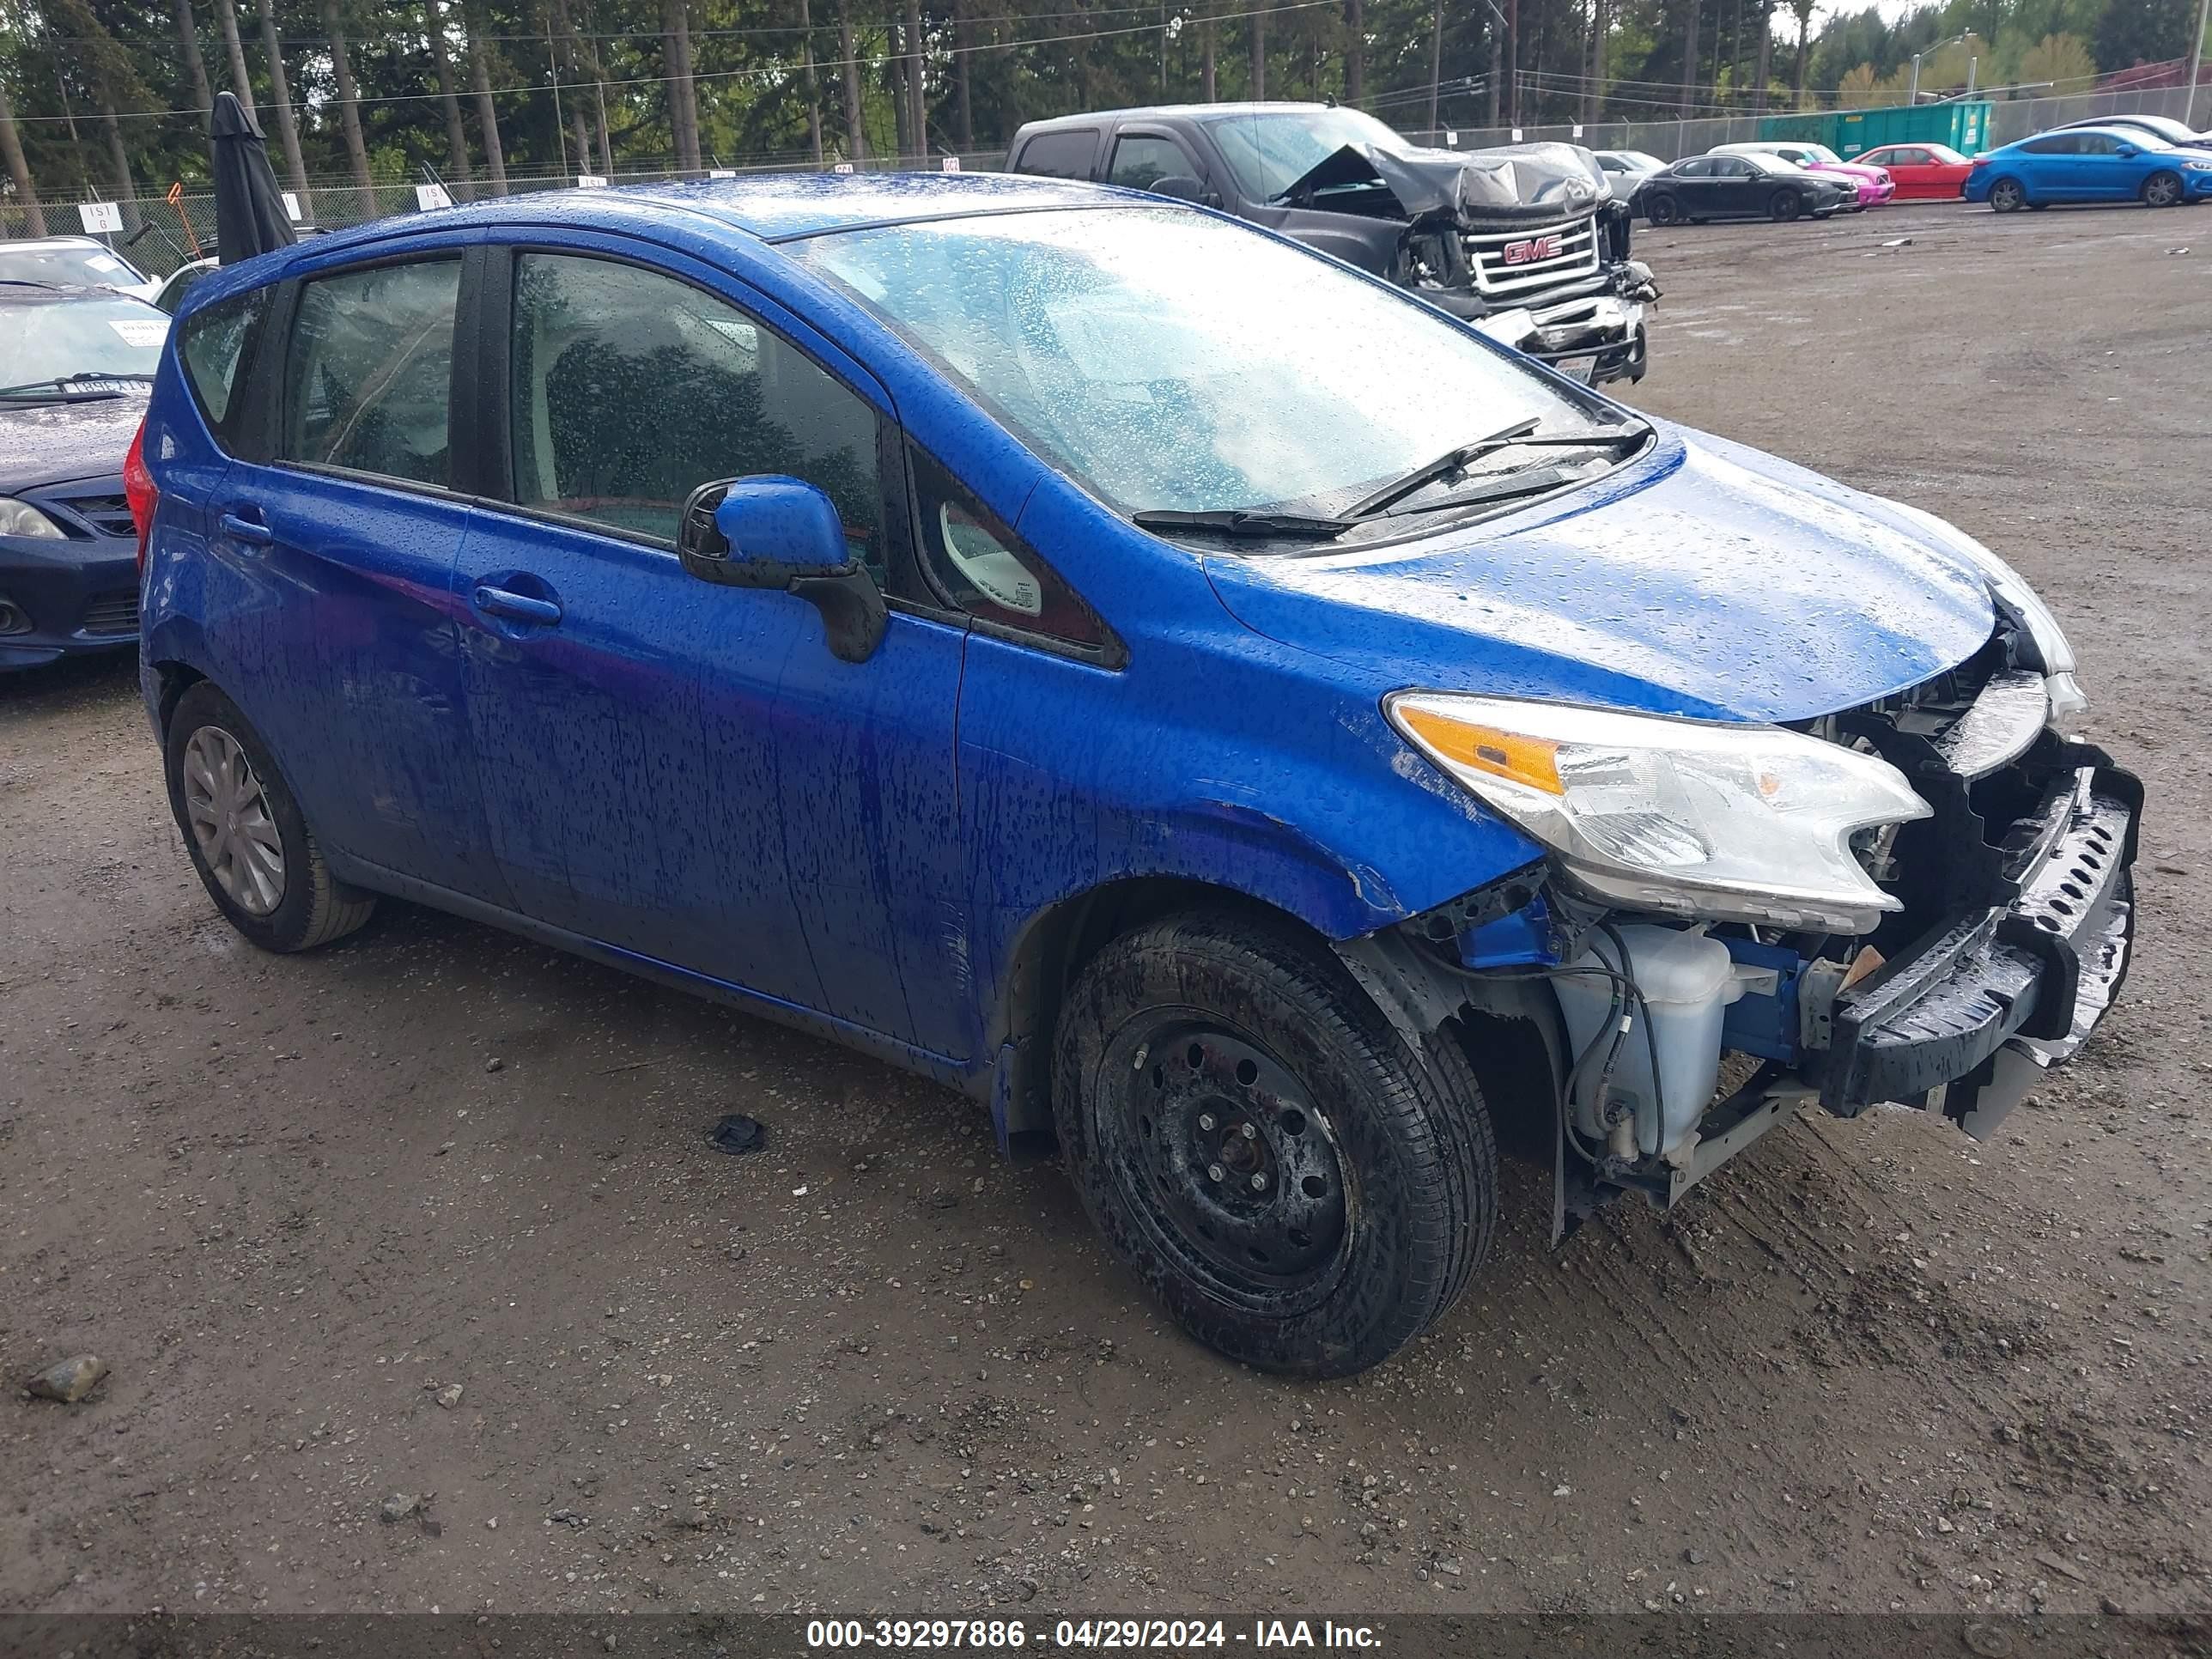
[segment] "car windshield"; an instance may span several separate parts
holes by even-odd
[[[57,380],[150,377],[155,373],[169,320],[153,307],[131,299],[95,295],[55,302],[5,305],[5,289],[0,289],[0,388],[51,388]]]
[[[1806,161],[1830,165],[1842,165],[1842,159],[1832,149],[1825,146],[1817,144],[1808,144],[1800,147]]]
[[[1667,165],[1658,158],[1645,152],[1626,151],[1610,153],[1633,171],[1656,171],[1662,169]]]
[[[1925,149],[1932,162],[1942,165],[1953,166],[1967,164],[1966,157],[1957,150],[1938,144],[1929,144],[1920,147]]]
[[[1751,163],[1755,169],[1771,174],[1788,174],[1804,171],[1796,163],[1783,156],[1762,152],[1746,153],[1741,158]]]
[[[1182,209],[1042,210],[835,233],[791,246],[797,258],[840,283],[973,395],[1043,459],[1121,512],[1244,513],[1307,502],[1334,512],[1456,446],[1522,422],[1572,430],[1590,425],[1595,412],[1431,309],[1327,259]]]
[[[143,279],[126,261],[96,243],[39,246],[0,242],[0,281],[37,283],[59,286],[138,285]]]
[[[1298,111],[1233,112],[1204,118],[1202,121],[1247,197],[1267,201],[1282,194],[1320,162],[1350,143],[1399,150],[1407,148],[1405,139],[1381,121],[1356,109],[1339,108]]]

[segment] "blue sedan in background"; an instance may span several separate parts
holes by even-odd
[[[970,1094],[1001,1133],[1049,1130],[1109,1249],[1197,1337],[1256,1367],[1334,1376],[1378,1362],[1434,1322],[1481,1271],[1499,1206],[1499,1146],[1530,1149],[1554,1179],[1553,1236],[1613,1196],[1670,1205],[1807,1100],[1844,1115],[1901,1100],[1983,1134],[2089,1034],[2127,967],[2139,784],[2066,730],[2084,703],[2059,624],[2002,560],[1941,520],[1733,443],[1654,421],[1547,370],[1390,284],[1277,236],[1160,197],[1043,179],[861,174],[532,195],[365,225],[212,273],[187,296],[125,474],[148,542],[141,678],[183,845],[217,911],[264,949],[303,951],[361,927],[382,896],[439,906],[851,1044]],[[1724,1051],[1757,1061],[1716,1101]]]
[[[2171,144],[2139,127],[2068,127],[2046,132],[1976,157],[1961,193],[1968,202],[1986,203],[2000,213],[2066,204],[2137,201],[2156,208],[2212,198],[2212,152]]]

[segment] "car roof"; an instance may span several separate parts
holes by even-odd
[[[2143,130],[2124,126],[2116,126],[2102,120],[2087,123],[2069,123],[2039,132],[2014,143],[2020,144],[2058,132],[2087,133],[2095,132],[2126,142],[2137,142]],[[2161,137],[2157,142],[2164,143]]]
[[[1024,124],[1024,131],[1042,131],[1070,127],[1088,128],[1107,122],[1138,118],[1190,118],[1230,117],[1241,115],[1317,112],[1345,106],[1308,101],[1261,100],[1201,104],[1180,104],[1130,106],[1048,118]]]
[[[507,224],[572,226],[575,228],[622,231],[680,214],[695,230],[712,225],[771,242],[850,228],[1051,208],[1159,205],[1159,198],[1103,185],[1015,174],[888,173],[759,174],[729,179],[532,191],[499,199],[398,216],[295,243],[294,252],[323,255],[428,230]]]

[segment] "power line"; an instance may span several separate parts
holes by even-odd
[[[936,58],[975,53],[1010,52],[1031,47],[1159,32],[1163,25],[1156,22],[1023,40],[946,47],[924,55]],[[533,94],[548,91],[665,85],[671,78],[664,75],[614,79],[553,80],[489,89],[493,96]],[[775,79],[800,74],[799,64],[780,62],[776,64],[696,73],[690,77],[693,82],[751,78]],[[1287,0],[1282,3],[1216,15],[1206,21],[1224,22],[1335,6],[1339,0]],[[914,53],[887,53],[844,59],[817,59],[817,71],[839,70],[850,66],[872,70],[911,58]],[[206,111],[195,106],[155,111],[118,111],[117,119],[205,118]],[[377,95],[349,100],[359,106],[442,101],[442,92]],[[27,116],[17,114],[17,124],[68,122],[70,115]],[[478,94],[457,89],[455,95],[464,100]]]

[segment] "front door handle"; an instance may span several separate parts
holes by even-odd
[[[476,608],[485,614],[546,625],[556,624],[562,619],[562,609],[557,602],[517,592],[507,589],[480,584],[475,587],[472,597]]]
[[[239,542],[258,546],[266,546],[273,544],[273,532],[270,527],[256,520],[247,519],[237,514],[226,512],[220,516],[219,524],[223,532]]]

